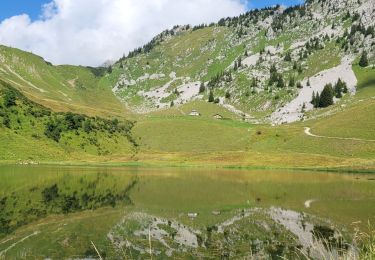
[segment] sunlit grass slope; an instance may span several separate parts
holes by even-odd
[[[86,67],[68,66],[54,66],[36,55],[12,48],[0,46],[0,79],[11,84],[32,100],[57,111],[71,111],[90,115],[113,116],[124,116],[126,110],[119,100],[114,96],[108,83],[105,70],[101,69],[91,69]]]

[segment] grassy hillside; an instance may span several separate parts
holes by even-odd
[[[116,119],[110,120],[78,114],[74,114],[70,112],[54,112],[28,99],[10,85],[4,82],[0,82],[0,138],[1,142],[0,149],[1,153],[0,160],[19,161],[29,161],[50,160],[54,161],[84,159],[88,160],[111,154],[111,155],[120,154],[124,156],[133,154],[136,150],[136,143],[131,134],[131,130],[134,123],[130,121],[120,120]]]
[[[0,79],[12,85],[23,93],[32,100],[56,111],[71,111],[79,113],[84,113],[88,115],[113,116],[124,116],[126,109],[112,93],[106,82],[106,70],[82,67],[70,66],[54,66],[36,55],[12,48],[0,46]]]

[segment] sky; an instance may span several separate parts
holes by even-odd
[[[160,32],[177,24],[194,24],[214,22],[223,17],[234,16],[254,8],[260,8],[277,4],[288,6],[298,4],[302,0],[94,0],[0,0],[0,44],[18,48],[43,56],[47,60],[55,64],[67,64],[97,66],[109,60],[116,60],[124,54],[148,42],[154,36]]]

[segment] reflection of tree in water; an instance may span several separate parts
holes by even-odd
[[[335,230],[329,227],[320,225],[315,225],[312,231],[311,231],[315,239],[319,241],[323,244],[326,249],[330,249],[330,250],[334,249],[340,252],[348,251],[349,245],[344,239],[341,235],[336,233]]]

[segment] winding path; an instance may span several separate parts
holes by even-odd
[[[304,129],[304,133],[309,136],[319,138],[335,139],[342,140],[347,140],[358,141],[371,142],[375,142],[375,140],[369,139],[354,138],[336,137],[324,136],[312,134],[310,131],[311,129],[309,127],[305,127]]]

